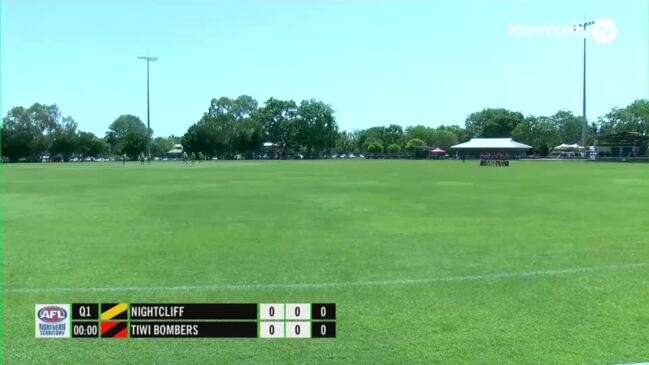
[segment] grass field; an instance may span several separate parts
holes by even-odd
[[[610,364],[649,361],[649,166],[637,164],[601,164],[585,162],[514,162],[510,168],[480,168],[476,162],[382,161],[346,161],[208,162],[190,167],[177,163],[158,163],[143,167],[136,163],[31,164],[2,166],[3,282],[3,356],[6,363],[270,363],[371,363]],[[208,339],[50,340],[34,338],[34,303],[121,302],[335,302],[337,306],[337,339],[304,340]]]

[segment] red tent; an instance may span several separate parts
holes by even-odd
[[[445,153],[446,151],[438,147],[435,148],[430,150],[431,153]]]

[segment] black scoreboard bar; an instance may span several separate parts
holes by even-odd
[[[130,305],[130,316],[131,320],[212,320],[257,320],[257,304],[213,304],[209,303],[193,304],[145,304],[135,303]]]
[[[99,319],[99,313],[98,309],[99,307],[98,303],[77,303],[72,305],[72,316],[73,320],[95,320]]]
[[[133,338],[258,338],[258,324],[256,321],[216,322],[184,322],[172,321],[165,322],[135,321],[130,321],[130,337]]]
[[[49,337],[96,338],[275,338],[336,338],[336,305],[332,303],[131,303],[74,303],[72,304],[36,304],[35,330],[37,338]]]

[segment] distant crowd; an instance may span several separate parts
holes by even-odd
[[[480,156],[480,166],[509,166],[509,153],[482,153]]]

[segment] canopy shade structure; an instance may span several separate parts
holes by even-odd
[[[557,150],[579,150],[584,149],[584,147],[577,144],[567,144],[563,143],[560,145],[555,147],[554,149]]]
[[[431,153],[445,153],[446,151],[438,147],[435,148],[430,150]]]
[[[174,147],[166,153],[171,155],[176,154],[182,154],[183,152],[183,146],[180,144],[174,144]]]
[[[472,138],[470,141],[452,146],[451,149],[464,149],[487,150],[517,150],[533,148],[531,146],[515,141],[511,138]]]

